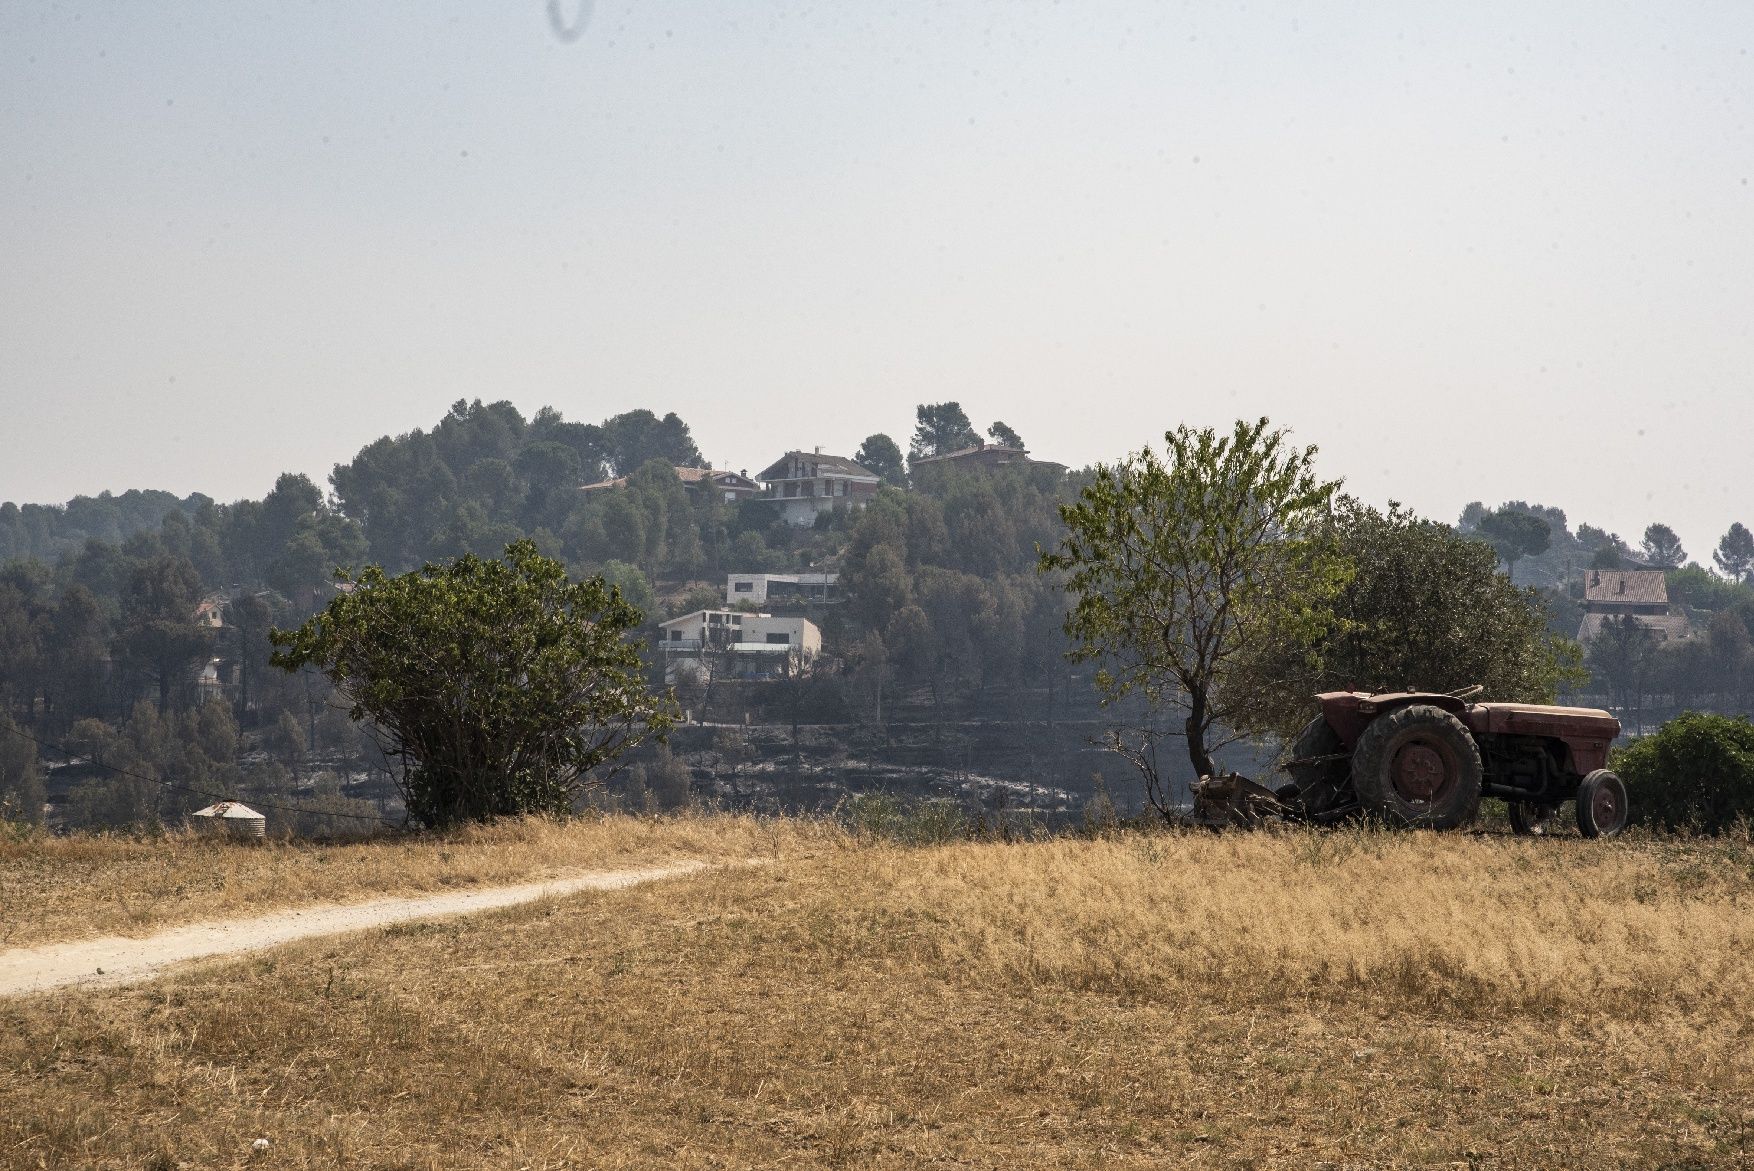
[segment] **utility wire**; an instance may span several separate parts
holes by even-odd
[[[87,755],[86,762],[114,773],[147,783],[218,801],[239,800],[235,797],[195,788],[191,786],[130,771]],[[273,803],[252,798],[251,804],[262,808],[313,816],[338,817],[373,821],[400,826],[406,823],[381,815],[319,810]],[[66,745],[44,740],[8,721],[0,725],[0,730],[8,730],[40,747],[59,752],[70,762],[77,762],[77,757]]]

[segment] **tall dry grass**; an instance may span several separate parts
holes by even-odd
[[[1121,836],[1099,841],[800,849],[772,864],[298,946],[126,992],[58,994],[0,1005],[0,1165],[122,1167],[670,1168],[815,1167],[1739,1167],[1754,1162],[1754,1035],[1745,1001],[1754,981],[1754,858],[1746,844],[1592,843],[1361,833],[1224,836]],[[248,1153],[258,1135],[272,1144],[260,1161]]]
[[[241,916],[309,903],[342,902],[541,880],[580,871],[698,858],[713,860],[775,856],[838,839],[837,831],[811,823],[705,813],[657,819],[616,815],[566,821],[525,819],[438,835],[384,836],[351,843],[321,843],[284,840],[254,844],[202,838],[185,832],[145,838],[122,835],[0,836],[0,949],[98,935],[143,935],[173,924]]]

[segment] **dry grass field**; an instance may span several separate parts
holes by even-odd
[[[0,1003],[0,1167],[552,1168],[1743,1167],[1754,1165],[1754,850],[1746,843],[1589,842],[1361,832],[1214,835],[1128,834],[1103,839],[902,849],[815,832],[772,864],[291,947],[123,991],[56,994]]]
[[[533,818],[441,836],[387,837],[346,844],[288,841],[251,844],[209,840],[184,833],[152,838],[101,835],[0,837],[0,949],[100,935],[144,935],[175,924],[246,915],[307,903],[344,902],[543,880],[578,871],[697,858],[714,861],[777,856],[821,835],[813,824],[738,817],[634,818],[617,816],[560,823]]]

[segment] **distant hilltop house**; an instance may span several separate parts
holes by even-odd
[[[204,598],[196,607],[194,618],[196,625],[211,629],[218,629],[224,626],[224,609],[228,601],[226,594],[213,594]]]
[[[674,470],[678,480],[691,490],[705,490],[709,488],[720,495],[724,501],[732,503],[758,495],[761,486],[742,472],[718,469],[706,469],[676,466]],[[626,487],[628,476],[621,476],[582,486],[580,491],[593,492]]]
[[[1063,469],[1064,465],[1030,458],[1026,448],[978,441],[973,445],[943,454],[916,458],[910,463],[913,468],[938,466],[947,467],[996,468],[1018,465],[1044,466]]]
[[[790,451],[756,476],[767,489],[759,499],[775,506],[780,517],[788,523],[800,526],[812,525],[819,514],[841,508],[863,508],[878,492],[880,477],[849,458],[824,454],[819,447],[812,453]]]
[[[659,624],[658,645],[664,655],[666,683],[704,679],[712,676],[762,680],[779,678],[792,665],[807,665],[821,654],[822,640],[818,626],[803,617],[702,609]]]
[[[775,603],[827,603],[843,600],[836,591],[839,573],[820,573],[768,574],[728,574],[725,592],[726,605],[747,602],[759,606]]]
[[[1686,615],[1670,613],[1665,574],[1662,570],[1650,569],[1629,570],[1589,569],[1584,572],[1584,615],[1577,637],[1581,644],[1597,638],[1608,618],[1629,616],[1651,631],[1659,641],[1682,641],[1691,635],[1691,628]]]

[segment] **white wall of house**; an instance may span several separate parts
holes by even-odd
[[[798,587],[795,591],[774,591],[776,598],[779,593],[787,594],[783,601],[823,600],[838,581],[838,573],[759,574],[727,574],[725,601],[729,605],[747,602],[760,606],[767,604],[773,583],[785,583]]]
[[[803,617],[744,613],[727,610],[701,610],[664,622],[659,625],[658,645],[666,659],[666,681],[674,683],[686,677],[703,677],[702,654],[718,650],[750,659],[751,669],[768,670],[786,656],[796,654],[807,664],[822,653],[821,629]]]

